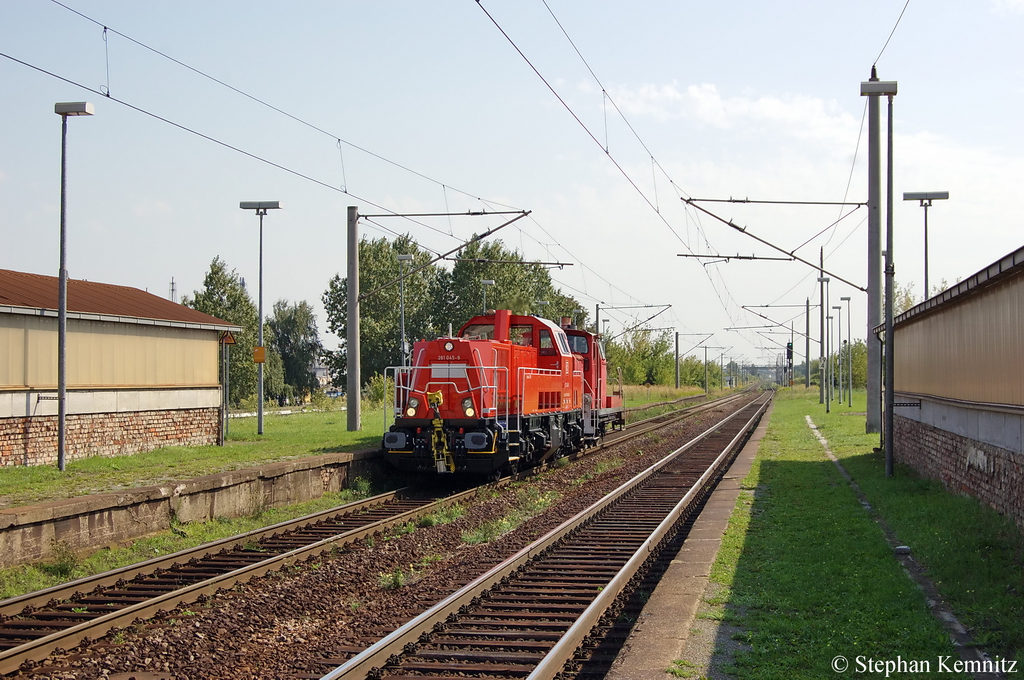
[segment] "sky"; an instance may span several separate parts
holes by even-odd
[[[924,286],[924,212],[917,202],[900,200],[905,191],[949,191],[929,212],[929,277],[932,287],[966,278],[1023,244],[1017,191],[1024,177],[1024,0],[870,0],[739,2],[564,0],[274,2],[250,1],[148,3],[108,0],[3,0],[0,6],[0,268],[53,275],[58,271],[61,136],[54,102],[90,101],[96,115],[68,120],[68,268],[70,277],[136,287],[167,297],[173,280],[179,296],[196,292],[216,256],[244,277],[255,299],[259,270],[258,218],[239,201],[280,200],[264,221],[264,310],[280,299],[313,303],[328,349],[338,345],[327,331],[321,298],[333,274],[346,272],[346,207],[357,206],[361,214],[530,210],[530,215],[492,235],[532,260],[566,263],[551,278],[593,314],[597,304],[613,335],[667,308],[646,325],[679,333],[683,353],[704,339],[710,353],[773,366],[789,333],[757,327],[776,323],[803,329],[805,300],[818,301],[817,271],[796,261],[695,258],[678,254],[784,256],[685,203],[682,198],[861,203],[867,199],[867,100],[858,94],[874,63],[882,80],[895,80],[893,177],[896,280],[920,297]],[[707,210],[812,263],[824,252],[831,305],[841,305],[842,336],[866,337],[866,296],[859,290],[867,281],[867,219],[863,206],[700,203]],[[360,221],[361,233],[371,239],[407,233],[422,247],[443,253],[508,218],[489,215]]]

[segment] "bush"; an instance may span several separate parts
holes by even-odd
[[[380,374],[376,374],[369,379],[367,384],[363,389],[363,397],[372,407],[381,407],[385,405],[394,403],[395,386],[393,378],[387,378]]]

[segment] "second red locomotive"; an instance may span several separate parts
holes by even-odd
[[[609,427],[624,426],[622,396],[608,386],[606,360],[595,334],[572,327],[565,318],[562,326],[541,317],[514,315],[506,309],[471,318],[455,336],[414,343],[412,367],[396,369],[395,421],[382,440],[387,461],[400,471],[445,473],[464,472],[497,476],[572,453],[596,442]]]

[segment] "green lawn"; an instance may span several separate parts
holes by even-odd
[[[699,394],[703,394],[703,389],[698,386],[684,386],[677,388],[662,385],[642,386],[623,385],[625,408],[633,408],[652,403],[665,402]]]
[[[929,613],[921,593],[902,570],[881,533],[807,427],[804,415],[812,418],[874,506],[926,567],[959,616],[991,653],[1014,659],[1024,650],[1021,617],[1024,605],[1021,533],[1015,527],[971,499],[954,496],[900,468],[895,479],[885,480],[883,461],[870,451],[878,444],[878,434],[864,435],[865,394],[855,394],[853,409],[836,405],[829,416],[818,402],[817,391],[780,390],[766,435],[736,508],[711,577],[726,588],[727,617],[746,632],[743,637],[752,650],[740,653],[730,671],[741,678],[816,678],[836,676],[831,664],[836,656],[845,656],[852,676],[865,660],[930,660],[933,672],[940,656],[958,659],[943,629]]]
[[[362,431],[347,432],[347,415],[345,411],[305,412],[280,415],[270,410],[265,414],[264,435],[256,435],[256,417],[232,418],[229,425],[229,435],[225,446],[171,447],[116,458],[96,457],[70,462],[63,474],[52,466],[0,468],[0,509],[142,486],[160,484],[279,461],[311,456],[332,452],[365,450],[378,447],[384,428],[384,408],[363,404]],[[701,393],[699,388],[630,388],[629,405],[669,400]]]
[[[346,411],[296,413],[288,415],[266,414],[264,421],[264,436],[256,435],[256,417],[231,418],[226,446],[172,447],[117,458],[95,457],[69,463],[63,474],[54,467],[8,467],[0,469],[0,507],[11,507],[108,491],[158,484],[273,462],[342,451],[354,451],[378,447],[383,430],[383,409],[363,409],[361,432],[347,432]]]

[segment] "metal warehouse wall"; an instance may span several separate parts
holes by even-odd
[[[172,387],[210,387],[218,385],[219,336],[217,331],[137,324],[68,319],[68,388]],[[0,314],[0,390],[55,389],[57,384],[57,318],[15,314]]]
[[[897,325],[895,329],[895,388],[897,392],[946,398],[981,403],[1024,406],[1024,311],[1024,274],[1019,274],[966,297],[961,302],[944,307]]]

